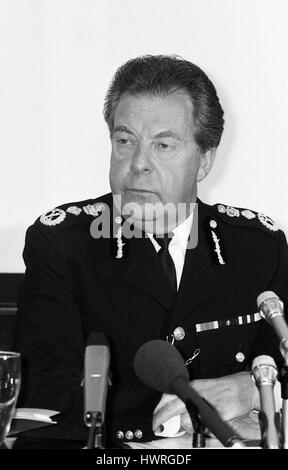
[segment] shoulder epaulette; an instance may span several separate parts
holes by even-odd
[[[93,219],[101,214],[108,206],[107,197],[96,199],[90,199],[74,203],[67,203],[56,207],[44,213],[36,220],[34,225],[43,230],[44,229],[49,238],[54,236],[59,231],[74,225],[88,223],[90,224]]]
[[[222,204],[215,204],[213,207],[221,218],[223,220],[227,223],[235,225],[243,225],[247,227],[256,228],[262,229],[268,233],[273,234],[278,233],[278,228],[272,219],[266,215],[249,209],[241,208],[237,208],[229,206]]]

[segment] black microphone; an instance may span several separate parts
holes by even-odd
[[[197,407],[200,420],[216,437],[225,447],[245,447],[239,437],[231,427],[221,419],[217,411],[191,387],[189,385],[189,376],[187,368],[183,359],[178,350],[170,344],[162,340],[153,340],[142,345],[137,352],[134,361],[134,370],[139,379],[148,386],[163,393],[175,394],[184,402],[187,407],[188,411],[192,404]]]
[[[257,305],[260,312],[261,317],[265,319],[273,327],[275,332],[280,340],[280,346],[279,344],[280,351],[285,361],[286,365],[288,365],[288,327],[286,322],[284,318],[284,314],[283,303],[275,293],[271,291],[265,291],[257,297]]]
[[[275,407],[274,391],[274,387],[278,374],[278,372],[274,361],[272,357],[266,355],[262,355],[254,358],[252,365],[252,370],[253,376],[260,394],[260,402],[261,406],[260,421],[262,438],[261,447],[272,449],[276,449],[280,447],[279,438],[279,432],[277,428],[280,425],[277,422],[278,418]]]
[[[108,376],[110,361],[110,353],[108,339],[104,333],[92,332],[89,336],[85,351],[84,370],[84,418],[85,424],[89,427],[92,425],[99,427],[104,425],[106,401],[108,386]]]

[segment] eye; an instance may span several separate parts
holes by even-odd
[[[119,138],[118,140],[117,138],[117,143],[123,145],[125,145],[129,143],[129,140],[126,138]]]
[[[169,145],[165,143],[161,142],[160,142],[156,144],[157,148],[161,150],[167,150],[169,147]]]

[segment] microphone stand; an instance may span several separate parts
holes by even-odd
[[[87,413],[87,421],[91,419],[91,424],[89,427],[89,432],[87,444],[86,448],[89,449],[105,449],[105,443],[104,424],[102,421],[100,412],[93,412],[91,413]]]
[[[197,406],[195,405],[191,399],[187,399],[185,403],[186,407],[191,419],[193,428],[194,429],[192,443],[192,447],[195,448],[204,448],[206,443],[205,432],[205,427],[201,422],[199,416],[199,410]]]
[[[282,431],[283,447],[284,449],[288,449],[288,367],[285,363],[282,368],[279,376],[279,380],[281,384],[281,388],[282,408]]]

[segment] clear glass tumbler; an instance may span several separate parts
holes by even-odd
[[[0,351],[0,446],[2,445],[9,431],[15,408],[20,389],[21,379],[21,358],[20,353],[5,351]]]

